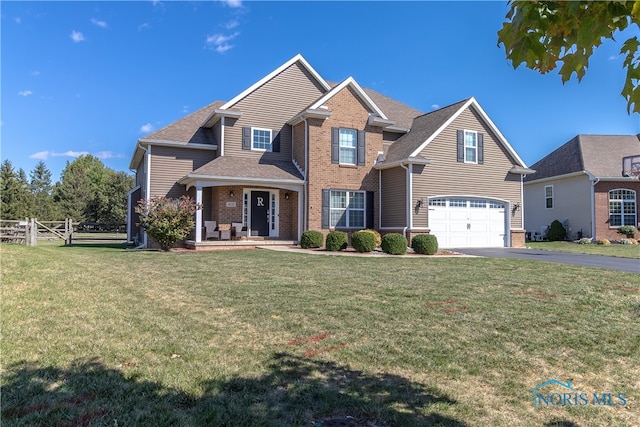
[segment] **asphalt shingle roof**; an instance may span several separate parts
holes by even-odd
[[[259,158],[237,157],[223,156],[217,158],[189,174],[190,175],[203,175],[217,177],[231,177],[254,178],[269,180],[303,180],[302,176],[296,167],[289,161],[265,161]]]
[[[143,139],[171,141],[189,143],[212,144],[216,144],[215,136],[210,129],[200,127],[208,117],[212,114],[214,110],[225,104],[221,101],[216,101],[172,123],[167,126],[144,137]]]
[[[622,159],[627,156],[640,155],[640,140],[638,136],[630,135],[578,135],[531,166],[537,173],[526,176],[525,182],[583,171],[587,171],[597,177],[622,177]]]

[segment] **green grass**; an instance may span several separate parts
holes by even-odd
[[[571,242],[527,242],[526,246],[535,249],[587,254],[611,256],[629,258],[640,258],[640,245],[630,245],[612,244],[608,245],[588,244],[579,244]]]
[[[345,257],[273,252],[262,250],[187,253],[181,252],[130,251],[107,247],[0,246],[2,267],[2,425],[184,425],[310,425],[350,415],[362,425],[534,426],[547,425],[624,426],[640,424],[640,291],[637,274],[511,259],[412,257]],[[531,388],[549,379],[570,380],[577,391],[627,393],[628,407],[550,407],[533,409]]]

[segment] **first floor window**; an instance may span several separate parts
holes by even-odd
[[[252,149],[255,150],[265,151],[272,152],[272,144],[271,129],[252,128]]]
[[[626,225],[637,226],[636,193],[634,190],[619,189],[615,189],[610,191],[609,192],[609,227],[618,227]]]
[[[553,186],[545,186],[545,205],[546,209],[552,209],[554,205],[553,188]]]
[[[341,228],[365,228],[365,192],[357,191],[352,191],[332,190],[330,193],[330,227]]]

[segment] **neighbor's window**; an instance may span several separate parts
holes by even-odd
[[[341,228],[365,228],[365,192],[355,191],[350,191],[332,190],[330,193],[330,227]]]
[[[628,225],[637,226],[637,220],[636,197],[636,192],[632,190],[620,189],[616,189],[609,191],[609,227],[618,227]]]
[[[340,152],[339,163],[344,164],[349,164],[356,165],[357,136],[357,131],[354,129],[350,129],[340,128],[339,133],[339,144]]]
[[[477,163],[477,140],[478,142],[477,132],[465,130],[464,133],[464,163]]]
[[[554,202],[553,187],[552,185],[550,186],[545,186],[545,207],[548,209],[552,209],[554,206]]]
[[[272,142],[271,131],[270,129],[252,128],[252,149],[255,150],[265,151],[272,152]]]

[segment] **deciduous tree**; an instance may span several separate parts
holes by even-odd
[[[589,65],[589,60],[594,50],[606,39],[615,40],[616,33],[631,27],[640,28],[640,1],[518,1],[509,1],[510,9],[506,16],[507,20],[498,33],[498,44],[503,44],[508,58],[516,69],[522,64],[543,74],[555,69],[561,63],[559,71],[563,83],[571,79],[575,72],[578,82],[583,78]],[[626,69],[626,77],[621,94],[627,101],[627,110],[640,113],[640,42],[637,36],[632,36],[622,43],[620,52],[624,57],[623,65]]]

